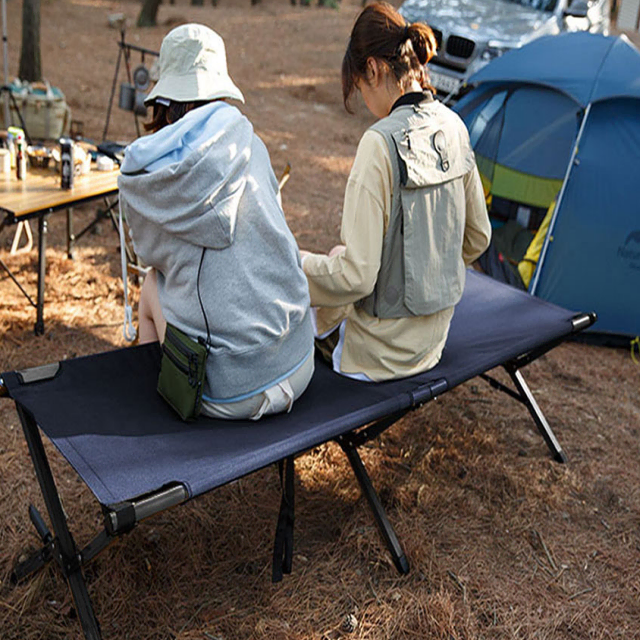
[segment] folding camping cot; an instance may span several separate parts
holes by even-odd
[[[469,270],[464,295],[456,309],[441,362],[431,371],[409,378],[383,383],[367,383],[339,376],[319,361],[309,389],[295,404],[291,413],[269,417],[258,422],[232,422],[203,418],[188,424],[178,419],[155,391],[161,353],[157,343],[113,351],[2,375],[4,390],[15,402],[50,519],[52,532],[34,506],[29,507],[30,516],[44,544],[38,553],[15,567],[13,580],[21,580],[54,559],[68,580],[86,639],[95,640],[101,637],[83,575],[83,566],[120,535],[129,531],[142,520],[273,463],[278,463],[283,477],[283,491],[274,547],[273,577],[276,581],[291,570],[293,542],[293,457],[332,439],[345,451],[399,573],[406,574],[410,567],[357,451],[410,411],[477,375],[526,405],[557,462],[565,462],[565,456],[519,370],[573,334],[593,324],[596,315],[568,311]],[[78,549],[70,532],[38,429],[44,432],[93,492],[104,513],[104,529],[83,549]],[[510,374],[515,390],[484,373],[500,365]]]

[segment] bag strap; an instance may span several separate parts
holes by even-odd
[[[200,278],[206,247],[203,247],[199,265],[198,269],[196,285],[198,299],[200,305],[204,320],[207,333],[207,338],[205,346],[208,352],[210,346],[210,336],[209,327],[206,314],[204,308],[200,293],[200,288],[199,286]]]
[[[124,298],[124,315],[123,334],[124,338],[127,342],[131,342],[136,339],[137,332],[132,320],[132,308],[129,303],[128,288],[127,261],[126,255],[125,238],[122,209],[122,201],[120,197],[118,200],[119,210],[119,230],[122,274]]]
[[[30,92],[40,91],[44,92],[46,98],[51,100],[54,96],[54,93],[48,80],[41,81],[32,82],[27,85]]]

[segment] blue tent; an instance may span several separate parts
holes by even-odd
[[[541,38],[492,62],[469,80],[476,86],[454,107],[467,123],[487,194],[519,202],[518,219],[525,220],[526,207],[544,209],[555,199],[556,205],[533,278],[529,286],[530,293],[570,309],[596,311],[600,319],[593,329],[599,332],[627,336],[640,336],[640,52],[623,36],[616,38],[586,33],[571,33]]]

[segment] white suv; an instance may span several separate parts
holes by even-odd
[[[438,43],[438,52],[429,64],[429,72],[431,83],[438,92],[449,99],[459,97],[469,77],[493,59],[510,49],[517,48],[540,36],[558,34],[564,31],[589,31],[608,35],[610,23],[609,16],[609,0],[504,0],[406,0],[398,10],[408,22],[426,22],[432,29]]]

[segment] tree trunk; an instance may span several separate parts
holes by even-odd
[[[42,81],[42,75],[40,41],[40,0],[23,0],[22,25],[22,37],[21,52],[18,77],[22,80],[30,82]]]
[[[143,0],[142,7],[136,23],[138,27],[145,27],[156,26],[157,22],[157,14],[161,0]]]

